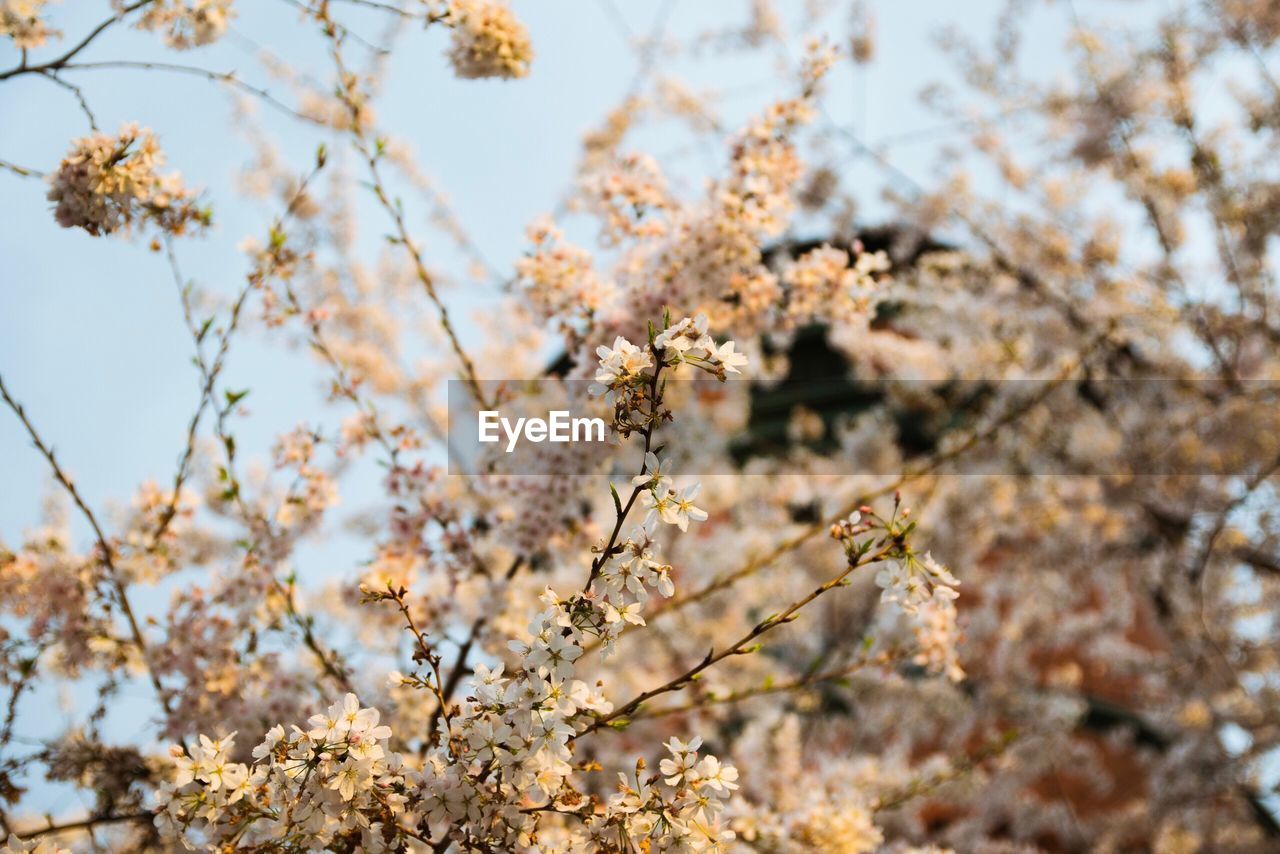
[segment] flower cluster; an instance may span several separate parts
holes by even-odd
[[[216,741],[202,735],[193,747],[172,746],[172,778],[160,791],[161,806],[155,821],[165,838],[188,844],[200,837],[208,846],[283,845],[317,849],[343,843],[372,851],[402,850],[404,835],[395,822],[405,811],[408,783],[399,754],[389,752],[387,743],[392,734],[375,708],[362,708],[356,696],[349,693],[324,713],[311,716],[305,728],[294,726],[288,734],[280,724],[270,729],[252,752],[252,765],[234,761],[235,734]]]
[[[667,314],[660,331],[650,325],[648,345],[643,348],[618,335],[611,347],[600,345],[596,350],[598,361],[591,393],[604,396],[613,406],[612,430],[623,439],[638,431],[650,439],[654,430],[663,422],[671,420],[671,412],[663,408],[664,383],[659,382],[663,370],[677,371],[686,364],[725,382],[729,373],[736,373],[748,361],[745,355],[736,351],[736,344],[732,340],[718,346],[708,332],[708,322],[705,316],[687,317],[672,326]]]
[[[737,770],[712,756],[698,757],[699,740],[669,742],[670,757],[661,762],[662,781],[642,776],[644,761],[637,762],[635,778],[623,777],[617,794],[602,806],[575,781],[583,766],[574,762],[574,740],[613,718],[614,707],[599,690],[576,676],[588,637],[603,639],[606,653],[623,624],[644,624],[637,611],[649,584],[670,593],[666,569],[652,560],[647,534],[612,553],[627,556],[601,575],[592,591],[562,599],[548,587],[540,598],[545,608],[531,623],[524,638],[508,642],[519,663],[510,673],[504,665],[475,665],[468,697],[456,704],[442,698],[438,657],[419,635],[419,661],[430,669],[390,675],[393,688],[406,686],[434,694],[441,702],[420,773],[403,771],[405,804],[399,826],[441,846],[453,839],[496,850],[512,850],[563,832],[571,850],[595,850],[603,838],[623,847],[645,847],[654,850],[715,850],[732,836],[719,822],[723,798],[737,787]],[[577,827],[542,826],[543,817],[576,816]],[[401,602],[396,590],[378,597]]]
[[[798,96],[775,102],[732,137],[728,173],[710,184],[706,197],[698,203],[653,210],[660,189],[655,170],[640,169],[641,161],[624,170],[612,164],[597,167],[603,174],[591,174],[583,185],[603,219],[602,231],[607,241],[628,237],[628,254],[619,265],[618,282],[626,290],[618,302],[621,316],[649,317],[664,304],[681,304],[707,313],[717,328],[758,331],[771,322],[784,293],[775,273],[763,262],[761,244],[783,232],[795,207],[794,190],[805,172],[793,140],[797,131],[814,117],[812,99],[835,54],[828,48],[811,44],[800,73],[802,90]],[[645,203],[638,211],[626,208],[632,196]],[[654,289],[653,282],[663,282],[662,289]]]
[[[697,483],[678,491],[673,488],[671,479],[663,471],[663,463],[654,452],[647,452],[645,458],[645,471],[632,479],[633,486],[644,489],[642,501],[649,512],[647,522],[651,523],[656,516],[666,523],[677,526],[681,531],[687,531],[689,521],[704,521],[707,517],[706,511],[693,505],[693,501],[701,487]]]
[[[594,380],[606,390],[613,391],[650,381],[653,376],[645,372],[655,365],[653,353],[659,357],[659,368],[676,368],[684,364],[703,370],[724,381],[728,373],[740,373],[739,368],[747,363],[747,356],[736,351],[736,344],[732,340],[718,346],[708,332],[708,320],[704,314],[693,318],[686,317],[674,325],[668,324],[654,335],[648,348],[642,349],[619,335],[611,347],[598,346],[599,367]]]
[[[593,588],[603,602],[604,615],[602,640],[606,653],[610,652],[614,638],[613,627],[624,628],[627,623],[638,625],[646,624],[640,613],[652,590],[667,598],[674,594],[674,585],[671,579],[672,566],[656,561],[657,547],[648,523],[636,527],[617,552],[617,558],[605,562]],[[635,481],[648,481],[649,474],[636,476]]]
[[[165,42],[169,47],[179,50],[184,50],[213,43],[226,33],[231,19],[236,15],[233,6],[234,0],[151,0],[137,23],[138,28],[150,31],[162,31]],[[118,9],[126,5],[119,0],[114,0]]]
[[[747,357],[737,351],[735,342],[730,340],[718,346],[708,332],[708,321],[706,316],[701,314],[694,318],[685,318],[676,324],[667,327],[654,338],[653,348],[662,355],[664,364],[673,367],[688,364],[705,371],[723,381],[728,373],[740,373],[739,368],[747,363]]]
[[[953,681],[961,681],[966,675],[959,662],[958,651],[960,635],[957,623],[958,614],[953,596],[941,592],[952,588],[940,586],[935,588],[931,596],[918,606],[914,614],[913,627],[915,634],[917,651],[913,659],[914,663],[923,667],[930,673],[942,673]]]
[[[794,819],[789,829],[791,838],[804,845],[806,850],[831,854],[866,854],[878,850],[883,841],[883,834],[875,825],[871,811],[855,798],[848,798],[841,801],[825,801],[817,803],[808,810]]]
[[[23,50],[41,47],[49,38],[61,35],[58,31],[50,28],[40,15],[48,0],[0,0],[0,37],[7,37],[13,40],[14,46]]]
[[[881,602],[895,604],[904,612],[914,614],[925,604],[934,600],[954,600],[959,595],[955,589],[960,583],[948,569],[937,562],[927,551],[923,556],[908,554],[903,560],[889,564],[876,575],[876,584],[882,589]]]
[[[600,307],[606,291],[594,272],[590,253],[565,241],[563,233],[549,220],[545,219],[531,224],[527,233],[533,245],[527,255],[516,262],[518,281],[531,305],[536,318],[542,322],[555,318],[564,319],[591,315]]]
[[[307,521],[316,519],[328,508],[338,502],[337,488],[331,477],[315,463],[316,444],[322,440],[316,433],[304,427],[300,427],[281,437],[276,449],[276,467],[296,472],[296,480],[276,513],[276,522],[286,528],[296,527]]]
[[[943,674],[953,681],[963,680],[965,673],[959,662],[957,650],[960,639],[955,601],[958,596],[956,588],[960,583],[948,569],[940,564],[927,551],[922,557],[908,550],[900,560],[890,563],[876,575],[875,582],[882,589],[881,602],[893,606],[907,622],[914,634],[916,650],[913,661],[931,673]]]
[[[7,603],[6,612],[26,623],[26,634],[34,641],[50,649],[60,671],[74,675],[101,655],[109,655],[117,648],[110,640],[110,625],[90,604],[95,581],[93,568],[72,552],[70,545],[71,533],[63,515],[56,522],[31,533],[19,549],[11,552],[0,546],[0,602]]]
[[[591,173],[583,180],[581,189],[588,209],[601,218],[601,239],[607,245],[615,245],[625,238],[647,239],[665,235],[670,224],[661,214],[673,205],[657,162],[651,156],[632,154],[620,158],[608,168]]]
[[[675,738],[668,746],[672,756],[661,763],[663,782],[641,776],[642,760],[632,780],[623,775],[619,792],[600,810],[573,785],[572,742],[585,729],[614,710],[601,693],[573,676],[587,636],[617,632],[618,612],[611,604],[580,593],[561,601],[549,588],[542,597],[547,609],[529,626],[529,639],[509,644],[524,663],[512,677],[503,676],[503,668],[476,667],[472,697],[444,722],[452,757],[440,747],[427,755],[432,774],[426,781],[428,818],[478,826],[477,815],[489,824],[489,841],[501,848],[533,836],[540,807],[580,816],[583,823],[569,832],[573,850],[595,850],[601,839],[660,851],[714,849],[733,836],[720,826],[721,798],[736,787],[737,770],[709,756],[698,759],[699,738],[686,745]],[[459,765],[480,770],[481,785],[474,776],[459,773]],[[607,582],[606,590],[618,591],[616,583]]]
[[[722,764],[714,755],[699,757],[702,738],[695,737],[686,742],[674,737],[664,745],[670,754],[659,763],[659,775],[647,774],[645,763],[638,762],[632,775],[619,773],[618,791],[608,800],[604,814],[590,818],[582,835],[583,842],[591,842],[591,850],[610,850],[620,839],[639,840],[656,851],[721,851],[736,838],[735,832],[721,826],[719,819],[725,807],[723,800],[738,788],[738,771],[733,765]]]
[[[533,50],[526,30],[506,5],[495,0],[455,0],[450,4],[444,20],[453,27],[452,46],[449,57],[457,76],[464,79],[485,78],[520,78],[527,75],[533,58]]]
[[[655,365],[650,349],[639,348],[622,336],[617,336],[611,346],[602,345],[597,347],[598,367],[596,374],[596,382],[611,390],[631,385],[648,378],[644,372]]]
[[[595,376],[596,383],[611,391],[635,385],[648,379],[646,371],[655,365],[650,352],[631,343],[622,336],[618,336],[611,347],[602,345],[597,348],[599,367]]]
[[[890,265],[887,255],[882,251],[872,253],[860,252],[852,266],[847,251],[825,245],[806,253],[786,266],[782,272],[781,280],[786,290],[780,319],[782,328],[790,328],[824,318],[848,323],[858,316],[867,314],[871,295],[876,285],[876,276],[888,270]]]
[[[953,681],[963,680],[965,673],[959,662],[957,648],[960,639],[955,602],[960,581],[928,552],[920,555],[904,544],[916,523],[909,521],[911,510],[901,505],[901,497],[896,495],[893,514],[887,519],[879,516],[870,507],[864,506],[830,527],[830,535],[843,543],[851,560],[863,554],[877,542],[874,535],[880,535],[879,543],[893,542],[902,545],[875,577],[875,583],[881,590],[880,602],[890,606],[891,610],[884,613],[885,622],[892,622],[895,617],[905,618],[914,633],[915,645],[914,663],[923,667],[930,673],[943,674]]]
[[[97,133],[75,140],[70,151],[50,178],[49,200],[55,203],[54,215],[59,224],[66,228],[79,227],[96,236],[110,234],[143,222],[152,223],[166,233],[177,235],[208,224],[211,215],[196,205],[194,193],[183,186],[177,173],[162,175],[156,171],[164,164],[164,157],[153,134],[134,125],[125,125],[115,136]]]

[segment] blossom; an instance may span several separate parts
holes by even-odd
[[[608,245],[615,245],[625,239],[643,239],[659,237],[667,232],[670,222],[661,214],[674,206],[657,163],[651,156],[631,154],[617,159],[606,167],[588,174],[582,181],[581,189],[588,207],[602,219],[602,241]]]
[[[711,352],[708,360],[729,373],[740,373],[739,367],[744,366],[749,362],[745,354],[735,352],[735,342],[731,340],[725,342]]]
[[[276,746],[283,740],[285,733],[283,726],[277,724],[267,731],[263,741],[258,745],[253,748],[252,755],[255,759],[264,759],[272,754]]]
[[[170,47],[179,50],[211,44],[226,33],[231,19],[235,16],[232,0],[152,0],[146,7],[136,25],[140,29],[152,31],[163,31],[166,44]],[[113,0],[119,9],[123,7],[123,0]]]
[[[684,318],[676,324],[665,329],[654,339],[654,348],[679,358],[691,351],[704,353],[713,351],[714,345],[708,333],[708,318],[701,314],[694,318]]]
[[[506,6],[494,0],[455,0],[452,5],[453,39],[449,57],[458,78],[520,78],[528,74],[533,52],[527,32]]]
[[[496,701],[502,694],[503,688],[508,680],[503,677],[504,666],[501,662],[491,669],[482,663],[476,663],[472,681],[477,697],[482,704],[488,705]]]
[[[664,522],[675,525],[682,531],[687,531],[689,521],[704,521],[707,517],[706,511],[693,505],[693,501],[699,490],[700,484],[696,483],[680,491],[669,490],[660,495],[656,490],[645,495],[652,508],[651,512],[656,512]]]
[[[10,37],[16,48],[24,50],[43,46],[49,38],[60,35],[59,31],[50,28],[40,15],[48,0],[0,0],[0,37]]]
[[[897,604],[904,612],[913,613],[930,597],[953,599],[959,594],[953,589],[961,583],[944,567],[933,559],[931,554],[927,553],[921,558],[910,554],[902,560],[889,564],[876,575],[875,583],[882,588],[881,602]]]
[[[613,387],[626,384],[633,381],[645,370],[653,366],[653,361],[649,352],[634,345],[621,336],[617,336],[612,347],[601,346],[596,349],[600,367],[595,376],[595,381],[607,387]]]
[[[848,251],[824,245],[806,253],[785,266],[781,278],[785,291],[785,302],[779,320],[786,328],[804,324],[820,318],[831,318],[842,322],[867,321],[872,307],[871,299],[879,284],[878,278],[889,269],[890,263],[884,251],[859,252],[851,265]]]
[[[74,141],[70,151],[50,178],[49,200],[55,203],[54,217],[63,228],[79,227],[96,236],[106,234],[146,221],[171,234],[182,234],[189,228],[208,224],[208,214],[196,208],[193,192],[185,188],[176,174],[161,175],[156,171],[165,161],[154,135],[133,125],[126,125],[114,136],[97,132]]]
[[[670,478],[666,472],[665,467],[669,465],[670,460],[661,460],[656,453],[650,451],[645,453],[645,469],[644,473],[634,476],[631,482],[633,486],[651,487],[659,489],[670,484]]]
[[[718,758],[709,755],[700,760],[696,769],[697,779],[704,785],[709,786],[718,792],[726,794],[738,788],[738,771],[734,766],[722,764]]]
[[[913,658],[914,662],[926,668],[929,672],[945,674],[953,683],[964,679],[965,673],[959,662],[958,649],[960,635],[957,625],[957,610],[949,587],[938,586],[932,591],[932,595],[917,605],[914,623],[917,651]]]
[[[197,828],[214,839],[233,835],[244,843],[272,847],[284,840],[307,839],[310,846],[319,847],[341,829],[345,814],[401,812],[405,801],[403,767],[399,756],[385,750],[392,731],[378,724],[378,711],[362,707],[352,693],[329,705],[327,713],[311,717],[307,731],[295,726],[287,736],[282,725],[273,726],[255,752],[252,767],[228,760],[234,746],[234,733],[216,742],[202,735],[187,757],[178,746],[170,753],[173,770],[168,787],[160,792],[161,806],[155,822],[167,839]],[[279,811],[310,809],[306,804],[321,805],[304,824],[292,826],[271,819]],[[343,805],[340,810],[321,792],[335,792]]]
[[[695,736],[686,743],[677,737],[673,737],[665,744],[671,756],[660,761],[660,769],[668,785],[677,785],[685,780],[692,781],[698,778],[696,767],[698,759],[697,752],[702,743],[701,737]]]
[[[619,608],[610,603],[604,603],[605,621],[609,623],[628,623],[638,625],[646,625],[645,621],[641,613],[642,606],[640,602],[632,602]]]
[[[524,652],[526,665],[544,677],[553,674],[564,678],[572,674],[574,661],[582,654],[582,649],[562,633],[543,629],[528,646],[513,641],[513,649]]]
[[[791,836],[810,850],[838,854],[867,854],[878,849],[884,840],[883,833],[874,824],[872,812],[854,798],[840,802],[827,802],[817,804],[796,820],[791,831]]]
[[[748,360],[744,354],[736,352],[736,343],[730,340],[718,346],[708,332],[708,318],[703,313],[692,318],[686,317],[662,330],[654,339],[654,348],[662,353],[665,363],[672,365],[688,364],[712,374],[723,381],[728,373],[739,373],[739,367],[747,364]]]
[[[534,248],[515,263],[518,281],[539,320],[592,315],[602,305],[609,289],[595,274],[590,253],[565,241],[562,232],[546,218],[532,224],[527,231]]]
[[[1279,370],[1268,311],[1280,197],[1267,159],[1280,116],[1257,51],[1273,59],[1280,18],[1268,0],[1226,0],[1181,8],[1141,41],[1083,27],[1076,39],[1089,74],[1028,87],[1013,63],[977,61],[967,74],[1001,102],[970,111],[952,136],[976,135],[967,157],[996,167],[893,202],[906,224],[875,235],[901,265],[848,236],[862,170],[835,181],[849,137],[819,110],[813,92],[835,53],[817,44],[801,65],[796,96],[766,106],[738,132],[725,130],[710,99],[648,75],[586,144],[573,205],[595,219],[608,252],[593,256],[544,219],[533,224],[511,293],[455,328],[433,296],[481,253],[405,160],[378,161],[423,193],[400,209],[397,188],[373,178],[411,258],[381,258],[354,231],[347,173],[295,205],[293,164],[262,165],[263,186],[283,189],[280,225],[253,259],[245,305],[261,300],[270,335],[284,321],[318,354],[333,404],[351,409],[335,446],[329,422],[285,436],[265,466],[207,357],[221,361],[240,306],[230,294],[183,290],[202,391],[178,477],[72,536],[57,516],[0,549],[0,610],[17,732],[44,681],[157,690],[164,737],[184,742],[157,758],[147,743],[103,744],[94,725],[31,750],[20,775],[96,794],[91,842],[116,849],[152,843],[125,821],[154,793],[160,848],[279,850],[695,851],[743,847],[778,852],[931,851],[944,838],[972,848],[1245,845],[1264,837],[1250,775],[1274,746],[1274,516],[1269,480],[1250,501],[1246,478],[950,477],[974,460],[1028,472],[1069,459],[1087,410],[1140,445],[1132,471],[1167,453],[1187,461],[1274,459],[1275,409],[1233,389]],[[751,474],[732,486],[717,478],[713,520],[652,451],[621,497],[598,479],[566,476],[567,450],[528,480],[446,477],[433,465],[449,437],[422,446],[386,421],[402,414],[433,426],[445,376],[520,370],[544,377],[548,351],[564,352],[550,374],[605,379],[620,439],[641,432],[645,448],[678,448],[685,468]],[[306,3],[336,55],[355,48],[367,20],[443,22],[461,43],[476,3],[429,0],[412,4]],[[697,152],[726,137],[725,160],[705,181],[683,160],[670,193],[656,160],[621,149],[650,116],[687,122]],[[774,0],[751,0],[751,26],[684,39],[669,29],[650,59],[781,42],[831,16],[791,15],[784,34]],[[914,545],[915,519],[854,508],[887,485],[871,471],[903,472],[902,488],[929,497],[919,530],[970,567],[962,616],[956,576]],[[367,540],[358,567],[315,524],[336,498],[338,478],[366,477],[384,492],[342,521],[343,539]],[[365,99],[325,100],[325,119],[383,158]],[[757,384],[693,390],[665,379],[702,370],[722,380],[745,369],[746,353],[766,355]],[[1020,141],[1045,133],[1045,169],[1017,164],[997,132],[1014,107]],[[1169,373],[1203,377],[1127,402],[1097,383]],[[1023,406],[1013,378],[1061,375],[1070,400]],[[1190,99],[1222,67],[1243,83],[1219,94],[1236,103],[1207,117]],[[858,380],[853,424],[806,379]],[[967,224],[968,250],[938,252],[927,233],[945,220]],[[1106,734],[1080,714],[1100,690],[1126,725]],[[340,69],[339,89],[377,90],[380,61]],[[226,20],[182,19],[178,48],[216,38]],[[129,12],[133,22],[160,10],[232,9],[200,0],[154,0]],[[269,62],[280,87],[309,87],[331,75]],[[455,245],[420,257],[409,229],[437,226]],[[511,74],[490,33],[464,61]],[[1213,748],[1222,728],[1242,728],[1254,747],[1241,755]],[[181,496],[184,481],[224,496],[197,512]],[[981,665],[982,690],[959,689],[963,640],[965,664]],[[1227,281],[1232,298],[1203,300],[1192,282]],[[127,193],[136,230],[162,213]],[[353,680],[381,692],[368,707],[342,686]],[[989,378],[972,397],[958,387],[957,372]],[[874,578],[882,604],[870,613],[859,583]],[[714,401],[703,418],[681,408],[689,396]],[[868,31],[855,21],[852,52],[866,58]],[[1019,191],[1006,199],[981,197],[991,180]],[[1049,792],[1061,761],[1080,779]],[[98,167],[125,170],[138,142]],[[1238,671],[1172,665],[1227,658]],[[0,0],[0,9],[42,10],[38,3]],[[874,388],[863,379],[930,378]],[[551,346],[528,317],[564,336]],[[1178,578],[1190,554],[1198,585]],[[827,224],[816,243],[792,237]],[[1017,43],[1013,15],[1000,42]]]

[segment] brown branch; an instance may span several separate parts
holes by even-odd
[[[908,483],[936,472],[945,465],[992,438],[1003,428],[1016,421],[1049,396],[1057,387],[1058,382],[1070,376],[1083,361],[1083,355],[1076,363],[1066,366],[1054,378],[1044,381],[1043,389],[1010,409],[981,430],[974,431],[947,451],[936,455],[923,464],[876,489],[860,495],[839,509],[827,519],[812,523],[798,533],[783,540],[766,553],[751,558],[738,569],[726,575],[717,577],[703,587],[685,596],[669,600],[655,608],[647,617],[649,623],[663,615],[702,601],[775,563],[781,557],[795,550],[815,536],[828,530],[832,524],[848,516],[860,507],[875,499],[896,491]],[[599,646],[599,641],[586,646],[589,652]],[[1094,341],[1086,352],[1098,343]],[[623,634],[631,629],[626,627]]]
[[[151,822],[156,815],[151,812],[136,812],[134,813],[113,813],[60,824],[49,823],[46,827],[30,831],[16,832],[13,835],[22,840],[30,840],[58,833],[90,830],[100,825],[105,824],[129,822]]]
[[[90,45],[96,38],[113,25],[123,20],[125,16],[153,2],[153,0],[139,0],[119,10],[116,14],[100,23],[78,43],[63,54],[48,62],[37,65],[27,65],[27,51],[23,50],[22,59],[19,65],[5,72],[0,72],[0,81],[24,74],[31,73],[42,74],[67,67],[68,62]]]
[[[1011,730],[994,739],[971,756],[967,756],[952,762],[950,768],[929,777],[915,780],[900,788],[876,799],[873,808],[874,813],[895,809],[919,796],[931,793],[938,788],[971,772],[988,759],[1002,755],[1021,735],[1015,730]]]
[[[642,433],[644,437],[644,453],[638,475],[645,475],[648,471],[647,455],[651,452],[653,435],[661,421],[661,394],[659,390],[659,377],[664,366],[663,358],[656,348],[650,345],[655,361],[655,370],[649,382],[649,397],[651,405]],[[582,591],[587,593],[603,568],[615,552],[618,536],[638,497],[647,488],[644,483],[633,487],[632,491],[625,505],[619,504],[616,511],[615,523],[608,539],[600,554],[593,560],[588,579]],[[615,502],[618,496],[614,491]]]
[[[436,310],[440,324],[456,357],[461,365],[464,379],[482,408],[487,408],[486,398],[480,385],[474,364],[463,347],[446,306],[438,294],[437,286],[409,232],[401,206],[388,198],[378,165],[382,144],[379,139],[371,150],[364,128],[358,94],[353,91],[355,77],[347,69],[342,57],[340,39],[334,25],[322,9],[313,12],[331,43],[331,54],[338,72],[338,95],[350,113],[350,133],[354,146],[365,162],[370,176],[369,185],[378,201],[393,222],[396,232],[395,241],[404,246],[412,262],[415,274]]]
[[[220,72],[193,66],[161,62],[118,60],[65,64],[59,69],[65,71],[102,70],[144,70],[163,71],[202,77],[212,82],[224,83],[240,91],[255,97],[277,110],[292,117],[313,124],[325,124],[321,120],[298,111],[278,99],[267,90],[248,83],[236,76],[235,72]]]
[[[849,664],[779,682],[761,685],[724,694],[708,695],[698,700],[681,705],[666,707],[649,711],[639,711],[631,716],[631,720],[652,719],[686,713],[718,705],[732,704],[756,697],[786,692],[820,683],[839,680],[849,676],[866,667],[890,664],[906,653],[896,650],[890,653],[878,654],[874,656],[864,655]]]
[[[698,663],[679,676],[660,686],[642,693],[608,715],[599,717],[574,739],[586,735],[606,726],[619,726],[629,722],[629,716],[649,700],[657,696],[682,689],[698,677],[700,673],[730,656],[754,652],[756,647],[750,646],[754,640],[776,627],[793,621],[802,608],[834,588],[845,585],[847,579],[856,569],[886,560],[900,553],[903,544],[894,536],[888,543],[873,553],[852,557],[846,569],[782,611],[763,620],[737,641],[717,654],[713,649]]]
[[[45,443],[27,415],[22,405],[12,398],[0,376],[0,396],[22,423],[35,447],[47,461],[56,480],[65,489],[92,529],[107,573],[107,578],[115,594],[117,604],[125,618],[133,642],[142,657],[158,699],[166,715],[171,712],[168,693],[161,683],[150,658],[150,652],[127,594],[125,582],[115,563],[113,549],[95,515],[58,462],[52,448]]]
[[[444,705],[450,701],[467,668],[467,659],[480,633],[488,621],[489,615],[483,613],[473,621],[466,639],[459,649],[456,659],[444,683],[441,687],[439,697],[440,703],[433,713],[427,728],[428,741],[437,726],[440,718],[445,712]],[[523,563],[523,556],[516,556],[505,575],[504,580],[509,582],[516,575]],[[424,746],[429,742],[424,741]]]
[[[0,159],[0,169],[4,169],[20,176],[27,177],[43,178],[45,174],[41,171],[28,167],[24,167],[13,163],[6,160]]]
[[[326,648],[314,631],[313,621],[298,610],[293,584],[285,585],[271,572],[271,584],[284,600],[288,619],[300,633],[304,644],[315,656],[323,672],[344,692],[351,692],[352,687],[349,676],[337,652]],[[248,505],[240,491],[235,461],[234,442],[226,423],[233,404],[218,407],[213,431],[222,444],[226,455],[225,469],[232,493],[232,499],[244,523],[253,531],[265,530],[268,538],[272,536],[270,522]],[[205,379],[209,397],[213,398],[214,382],[226,358],[231,336],[235,330],[243,307],[258,278],[252,274],[233,306],[228,326],[222,333],[213,368],[207,364],[200,349],[199,331],[189,324],[196,339],[196,361]],[[309,187],[324,167],[326,160],[318,154],[316,165],[301,180],[282,213],[276,218],[271,228],[272,235],[279,234]],[[263,279],[274,273],[274,257],[263,274]],[[170,507],[177,507],[179,482],[172,496]],[[258,550],[260,535],[248,548],[250,555]]]

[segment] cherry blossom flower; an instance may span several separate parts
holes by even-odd
[[[169,47],[179,50],[184,50],[213,43],[223,36],[235,14],[232,0],[152,0],[146,6],[136,25],[140,29],[163,32],[165,41]],[[113,0],[114,5],[123,10],[125,6],[124,0]]]
[[[600,346],[596,350],[600,360],[600,369],[595,376],[595,381],[607,387],[611,387],[631,383],[645,370],[653,366],[653,360],[649,353],[619,336],[611,347]]]
[[[495,0],[452,0],[448,16],[453,22],[453,40],[449,58],[459,78],[520,78],[528,74],[533,55],[532,47],[526,31],[505,5]]]
[[[51,38],[59,36],[59,31],[53,29],[40,17],[47,0],[0,0],[0,36],[12,39],[15,47],[23,50],[41,47]]]
[[[161,175],[156,171],[165,161],[154,135],[134,125],[126,125],[114,136],[97,133],[75,140],[70,151],[50,178],[49,200],[55,203],[55,218],[64,228],[78,227],[95,236],[109,234],[144,222],[153,223],[163,231],[176,235],[207,224],[209,215],[196,207],[194,194],[183,186],[177,174]]]

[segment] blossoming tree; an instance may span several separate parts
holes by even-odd
[[[703,34],[656,33],[638,45],[641,71],[628,95],[583,142],[579,172],[561,210],[529,224],[523,258],[492,271],[402,143],[380,131],[375,109],[391,45],[444,29],[457,86],[496,77],[517,88],[536,63],[525,26],[498,0],[284,0],[325,58],[311,68],[263,59],[290,96],[197,65],[135,62],[137,72],[201,75],[312,129],[321,144],[307,164],[260,153],[251,175],[278,210],[244,246],[246,277],[230,291],[186,279],[179,261],[218,221],[218,198],[169,171],[158,134],[130,123],[105,129],[73,76],[120,63],[85,61],[83,52],[131,26],[184,53],[228,37],[240,0],[113,0],[90,31],[65,34],[45,0],[0,0],[0,33],[12,56],[0,80],[40,79],[72,93],[90,127],[39,168],[0,160],[11,181],[45,180],[50,217],[87,240],[136,241],[171,263],[200,391],[175,472],[134,489],[127,513],[93,507],[55,450],[49,424],[20,401],[21,370],[4,364],[0,395],[58,488],[44,526],[0,546],[0,798],[4,850],[507,851],[1268,851],[1280,843],[1274,788],[1280,729],[1280,548],[1275,489],[1280,447],[1274,245],[1280,214],[1274,145],[1280,129],[1280,13],[1266,0],[1155,4],[1110,29],[1058,1],[1072,72],[1047,83],[1022,71],[1021,2],[1011,2],[991,48],[946,37],[960,73],[931,95],[956,146],[936,184],[917,184],[822,108],[828,77],[876,61],[873,10],[865,4],[810,4],[796,20],[764,0],[748,3],[746,24]],[[519,471],[495,454],[484,474],[449,474],[448,384],[479,409],[517,404],[551,385],[606,414],[612,446],[543,448]],[[324,374],[330,420],[279,435],[264,466],[237,442],[249,392],[227,374],[228,353],[253,334],[303,348]],[[733,129],[715,117],[715,100],[652,73],[659,53],[760,51],[785,58],[787,94]],[[494,281],[480,332],[467,325],[402,193],[426,200],[431,226]],[[304,573],[307,550],[342,518],[337,501],[359,471],[378,473],[379,494],[352,519],[365,559],[324,578]],[[675,117],[716,162],[691,180],[631,144],[637,129]],[[859,233],[842,168],[852,156],[878,167],[900,226]],[[51,684],[75,693],[75,721],[54,738],[21,737]],[[123,690],[147,694],[146,728],[122,734],[108,722]],[[39,794],[52,783],[80,789],[84,808],[51,815]],[[784,443],[757,443],[768,408],[782,406]],[[372,255],[352,231],[368,220],[388,238]]]

